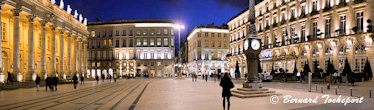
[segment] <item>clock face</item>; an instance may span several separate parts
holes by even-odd
[[[244,48],[246,51],[249,47],[249,40],[248,39],[244,41]]]
[[[251,48],[254,50],[259,50],[260,48],[260,42],[258,40],[254,39],[251,41]]]

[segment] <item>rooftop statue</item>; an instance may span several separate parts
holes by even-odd
[[[74,13],[74,18],[77,18],[78,17],[78,13],[76,9]]]
[[[57,2],[55,0],[51,0],[51,3],[54,4]]]
[[[67,5],[67,13],[70,14],[71,14],[72,9],[71,9],[70,5]]]
[[[60,0],[60,4],[59,8],[63,9],[64,8],[64,4],[63,0]]]
[[[83,20],[82,14],[79,14],[79,22],[82,22]]]

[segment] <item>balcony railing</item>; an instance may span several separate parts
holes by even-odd
[[[366,0],[354,0],[354,4],[357,4],[366,2]]]

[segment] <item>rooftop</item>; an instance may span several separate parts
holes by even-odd
[[[117,24],[132,23],[174,23],[174,21],[170,19],[133,19],[131,20],[122,20],[106,21],[93,21],[86,23],[89,25],[97,25],[112,24]]]

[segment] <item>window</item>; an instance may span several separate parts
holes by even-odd
[[[346,29],[346,16],[344,15],[342,16],[340,16],[340,33],[341,35],[345,35]]]
[[[136,53],[136,58],[139,59],[140,59],[140,50],[137,50]]]
[[[157,35],[161,35],[161,29],[157,29]]]
[[[106,32],[104,30],[102,34],[103,34],[103,37],[106,37]]]
[[[210,41],[206,40],[205,40],[204,44],[205,42],[205,47],[209,47],[209,42]]]
[[[214,46],[215,48],[215,42],[213,41],[211,43],[213,48]]]
[[[161,62],[157,62],[157,66],[161,66]]]
[[[146,36],[147,34],[147,29],[143,29],[143,36]]]
[[[154,40],[154,38],[150,38],[150,46],[154,46],[155,45]]]
[[[164,59],[168,59],[168,53],[166,51],[164,54]]]
[[[199,32],[198,35],[198,37],[201,37],[201,32]]]
[[[122,42],[122,47],[126,47],[126,40],[124,38]]]
[[[199,39],[198,43],[198,47],[201,47],[201,41]]]
[[[151,59],[155,59],[154,52],[151,52]]]
[[[221,41],[218,42],[218,47],[221,47]]]
[[[161,38],[157,38],[157,46],[161,46]]]
[[[215,37],[215,33],[211,33],[211,37]]]
[[[312,35],[316,37],[317,35],[317,22],[313,22],[312,27],[313,25],[312,30]]]
[[[225,39],[227,36],[226,32],[224,35]]]
[[[219,38],[220,36],[221,38],[221,33],[217,33]]]
[[[363,12],[360,12],[356,13],[356,24],[358,28],[358,32],[362,32],[363,30]]]
[[[174,40],[175,39],[171,38],[171,46],[174,46]]]
[[[174,33],[174,29],[171,29],[171,35],[174,35],[175,31]]]
[[[133,36],[133,30],[130,30],[129,36]],[[125,32],[126,32],[126,31],[125,30]]]
[[[126,36],[126,30],[123,30],[122,32],[122,36]]]
[[[164,35],[168,35],[168,29],[164,29]]]
[[[151,66],[154,66],[154,62],[151,62]]]
[[[301,38],[304,38],[306,42],[307,41],[309,40],[307,39],[306,36],[305,24],[302,24],[301,29]]]
[[[141,43],[140,38],[135,39],[138,40],[136,42],[136,46],[140,47],[141,45]]]
[[[137,29],[136,31],[136,35],[139,36],[141,35],[141,33],[140,29]]]
[[[6,27],[6,23],[2,22],[2,26],[1,24],[2,28],[1,26],[2,30],[2,40],[4,41],[8,40],[7,39],[6,33],[7,35],[6,31],[7,33]]]
[[[112,31],[110,31],[108,33],[110,38],[111,36],[112,38]]]
[[[143,65],[146,66],[147,66],[147,63],[149,62],[145,61]]]
[[[295,26],[291,26],[290,29],[291,33],[290,31],[291,35],[291,36],[293,39],[297,38],[295,30]]]
[[[168,46],[168,38],[164,38],[164,46]]]
[[[206,31],[205,36],[206,37],[208,37],[208,33]]]
[[[168,62],[164,62],[164,66],[168,66]],[[165,71],[167,71],[166,69]]]
[[[315,11],[317,10],[317,1],[313,1],[312,6],[313,4],[312,8],[314,12]]]
[[[116,45],[115,45],[118,49],[119,45],[119,40],[116,40]]]
[[[366,59],[364,58],[355,58],[355,72],[359,73],[362,72],[363,72],[366,61]]]
[[[116,36],[119,36],[119,32],[120,31],[116,30]]]
[[[100,32],[97,32],[97,37],[100,37],[101,33],[100,35]],[[6,26],[4,24],[1,26]]]
[[[155,35],[154,30],[155,29],[150,29],[150,35],[153,35],[151,36]]]
[[[129,41],[130,44],[129,47],[133,47],[133,39],[130,39],[130,43]]]
[[[137,66],[141,66],[140,62],[137,62]]]
[[[304,3],[301,7],[301,14],[304,15],[305,13],[306,7],[305,9],[305,5]]]
[[[148,44],[147,38],[143,38],[143,46],[147,46]]]
[[[331,20],[330,19],[326,19],[325,30],[325,35],[326,37],[330,37],[331,35]]]
[[[99,49],[101,45],[99,44],[101,44],[99,39],[97,42],[97,46]]]
[[[144,54],[144,58],[142,59],[148,59],[147,52],[145,50]]]

